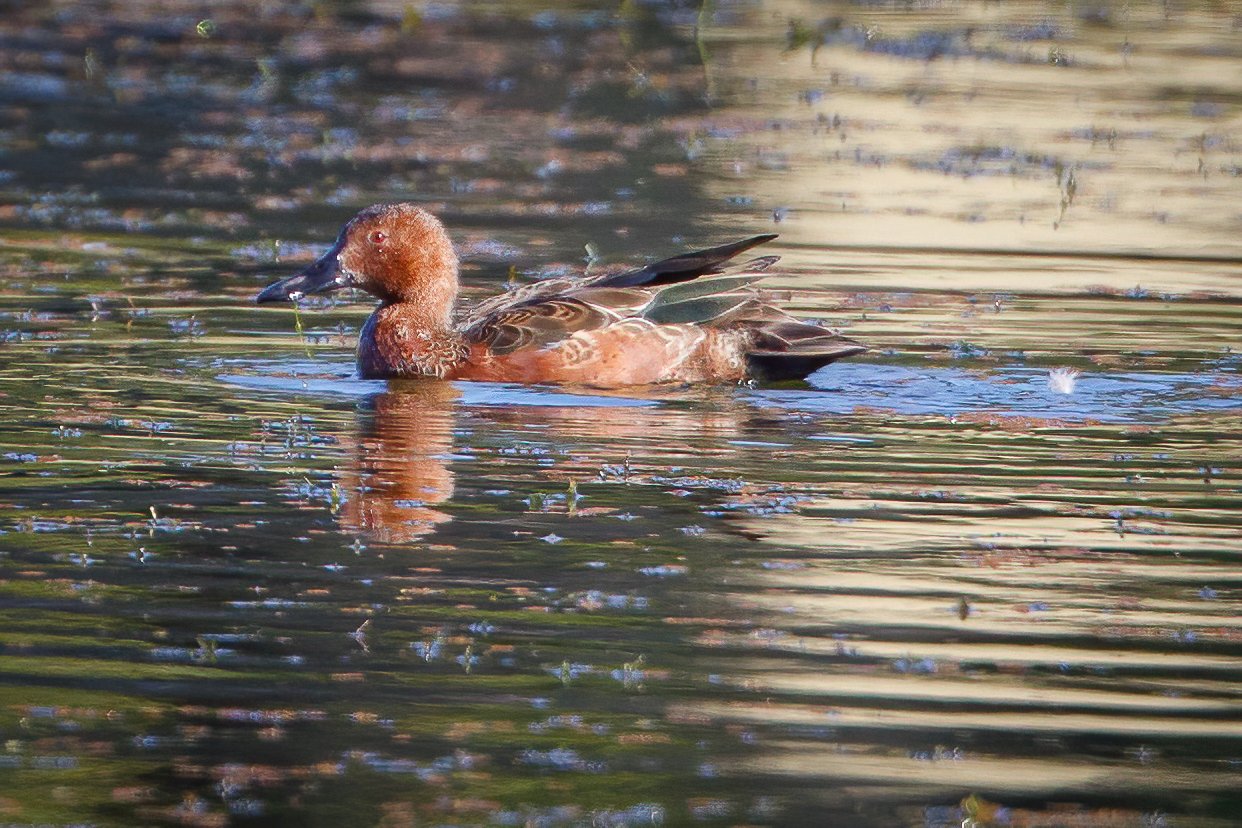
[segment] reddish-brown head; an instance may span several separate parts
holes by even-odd
[[[260,302],[295,299],[304,294],[329,291],[348,286],[362,288],[387,303],[412,302],[425,309],[431,323],[449,324],[458,287],[458,262],[450,240],[441,223],[427,211],[411,203],[374,205],[361,211],[345,225],[334,245],[318,260],[298,274],[268,287],[256,299]]]

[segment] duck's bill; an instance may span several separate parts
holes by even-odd
[[[296,274],[273,284],[264,289],[256,298],[257,303],[280,301],[296,301],[305,295],[326,293],[346,286],[348,282],[341,270],[337,256],[338,251],[334,248],[315,262]]]

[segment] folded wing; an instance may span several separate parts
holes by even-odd
[[[594,329],[625,317],[638,315],[661,293],[653,290],[663,285],[688,282],[702,276],[722,273],[724,264],[741,252],[776,238],[775,234],[764,234],[721,246],[671,257],[634,270],[582,279],[553,279],[525,286],[482,302],[474,308],[461,327],[468,340],[487,344],[502,353],[524,348],[548,345],[577,331]],[[664,304],[726,291],[726,285],[714,286],[708,279],[703,288],[660,302]],[[756,273],[771,266],[777,257],[765,257],[750,264]],[[757,276],[727,283],[727,287],[735,288],[754,280]]]
[[[800,377],[833,360],[865,351],[865,347],[817,325],[797,320],[774,306],[755,285],[778,260],[776,256],[760,257],[731,268],[725,266],[739,253],[776,238],[769,234],[669,258],[635,270],[584,279],[555,279],[529,285],[483,302],[463,322],[461,328],[468,341],[485,345],[498,356],[555,345],[578,332],[598,330],[626,319],[640,318],[657,325],[677,325],[736,330],[745,334],[740,339],[751,376],[770,381]]]

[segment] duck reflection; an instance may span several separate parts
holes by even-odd
[[[441,506],[453,497],[456,483],[452,463],[455,424],[460,417],[481,418],[473,424],[491,432],[500,445],[528,445],[531,439],[567,449],[556,453],[556,464],[538,472],[566,485],[571,480],[609,478],[643,482],[654,476],[667,485],[671,469],[692,468],[738,451],[734,441],[763,420],[757,411],[734,397],[699,392],[687,400],[673,390],[647,395],[631,404],[472,405],[460,387],[436,379],[395,382],[363,403],[350,452],[352,457],[339,482],[347,497],[340,513],[342,528],[388,544],[418,541],[452,518]],[[559,501],[546,505],[551,510],[565,507]]]
[[[452,425],[455,405],[461,394],[452,384],[436,380],[393,383],[388,390],[368,399],[360,415],[351,464],[341,478],[341,487],[348,494],[340,516],[345,529],[388,543],[412,542],[421,538],[452,517],[436,507],[453,497],[455,476],[447,460],[453,449]]]

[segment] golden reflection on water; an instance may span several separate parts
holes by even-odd
[[[1237,231],[1242,215],[1242,179],[1239,175],[1241,112],[1233,102],[1239,92],[1237,18],[1227,5],[1138,3],[1108,9],[1104,26],[1039,3],[960,4],[917,15],[893,7],[779,0],[748,16],[756,36],[745,41],[722,38],[713,72],[742,135],[704,142],[719,198],[741,195],[782,218],[779,229],[788,244],[876,249],[909,248],[1238,257],[1242,252]],[[782,53],[779,45],[796,25],[814,29],[812,42]],[[991,274],[990,287],[1041,287],[1045,282],[1006,280],[1004,271]],[[931,59],[919,59],[929,41],[944,40],[945,52]]]

